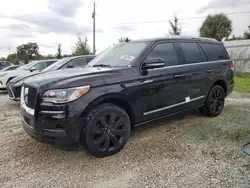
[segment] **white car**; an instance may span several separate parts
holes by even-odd
[[[37,72],[42,70],[49,66],[55,62],[59,60],[57,59],[53,59],[49,60],[42,60],[34,61],[30,63],[20,67],[15,70],[11,71],[5,71],[0,73],[0,90],[6,90],[7,86],[7,83],[14,78],[18,76],[22,76],[27,74],[28,73],[32,72],[37,71]]]

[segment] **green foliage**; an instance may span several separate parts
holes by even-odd
[[[227,41],[240,40],[245,40],[245,38],[241,36],[235,36],[234,34],[232,38],[229,38],[225,40]]]
[[[210,15],[207,16],[201,27],[199,31],[201,37],[206,37],[213,38],[219,41],[222,41],[223,38],[228,38],[232,31],[232,22],[225,14],[221,13],[220,14]]]
[[[13,53],[8,55],[6,60],[14,64],[19,64],[19,59],[17,53]]]
[[[226,41],[241,40],[243,40],[250,39],[250,26],[248,26],[249,31],[245,31],[242,38],[242,36],[235,37],[235,35],[233,35],[233,37],[229,39],[226,39]]]
[[[88,41],[86,36],[83,40],[80,36],[78,36],[78,40],[76,44],[75,43],[75,48],[73,54],[74,56],[85,55],[90,55],[91,53],[90,49],[88,45]]]
[[[61,48],[61,44],[59,44],[58,47],[56,57],[57,59],[61,59],[62,57],[61,50],[62,52]]]
[[[6,58],[2,57],[0,57],[0,61],[6,61]]]
[[[180,35],[181,33],[181,26],[179,24],[179,18],[178,20],[177,15],[174,15],[174,20],[173,21],[169,21],[169,22],[171,29],[169,32],[170,35]]]
[[[246,39],[250,39],[250,26],[248,26],[249,31],[244,32],[244,38]]]
[[[38,57],[39,60],[45,60],[58,58],[56,56],[51,54],[45,55],[43,55],[39,54]]]
[[[122,37],[118,39],[119,43],[124,42],[128,42],[132,40],[130,39],[127,37],[128,38]]]
[[[39,56],[38,49],[39,51],[39,48],[37,44],[38,43],[26,43],[28,44],[24,44],[17,46],[17,54],[19,59],[24,61],[25,65],[26,64],[31,60],[37,60]]]
[[[250,92],[250,73],[236,73],[234,78],[235,84],[235,90],[241,92]]]

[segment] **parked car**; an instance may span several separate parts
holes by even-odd
[[[86,69],[70,69],[51,72],[35,76],[24,81],[21,93],[21,111],[24,130],[35,139],[41,141],[57,145],[76,145],[82,142],[91,154],[98,157],[104,157],[112,155],[118,152],[125,146],[130,134],[131,127],[193,108],[199,108],[202,114],[213,117],[218,116],[223,110],[225,99],[234,89],[234,65],[222,43],[213,39],[199,38],[172,37],[166,38],[139,40],[122,43],[111,47],[91,61]]]
[[[6,61],[0,61],[0,70],[4,68],[12,65],[10,62]]]
[[[16,101],[20,99],[21,89],[21,87],[25,79],[29,78],[35,75],[40,74],[51,71],[68,68],[78,68],[83,67],[93,59],[94,59],[95,56],[93,55],[86,55],[84,56],[77,56],[64,58],[49,66],[40,72],[30,73],[24,74],[26,75],[19,76],[13,79],[7,84],[7,88],[9,99],[13,100],[17,100]]]
[[[9,71],[15,70],[21,66],[17,65],[11,65],[13,66],[9,66],[4,68],[0,70],[0,72]]]
[[[20,67],[13,71],[9,71],[1,72],[0,75],[0,90],[5,90],[7,89],[7,85],[9,81],[18,76],[30,74],[28,73],[33,72],[37,72],[41,71],[50,65],[59,60],[55,59],[52,59],[50,60],[42,60],[34,61],[25,65]]]

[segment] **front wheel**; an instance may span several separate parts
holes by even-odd
[[[200,112],[204,115],[212,117],[215,117],[219,115],[222,111],[224,107],[225,98],[225,94],[224,90],[221,86],[217,85],[211,89],[211,90],[207,98],[205,106],[204,106],[200,108]]]
[[[83,134],[84,143],[89,152],[93,155],[97,157],[106,157],[114,154],[120,151],[124,146],[129,138],[131,126],[129,117],[125,110],[113,104],[106,103],[108,104],[103,104],[91,110],[86,119],[86,125],[84,129]]]

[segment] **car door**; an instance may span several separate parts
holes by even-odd
[[[187,87],[186,96],[187,97],[189,102],[186,106],[188,108],[204,103],[206,99],[206,95],[208,91],[207,91],[211,83],[211,78],[208,71],[209,69],[209,64],[207,64],[207,60],[198,42],[192,41],[183,41],[178,43],[183,54],[184,59],[184,63],[182,67],[184,73],[186,78],[187,83]]]
[[[165,59],[165,66],[162,68],[153,69],[148,71],[147,75],[141,74],[140,79],[141,85],[139,86],[142,93],[142,98],[141,100],[142,104],[144,121],[145,121],[162,116],[173,113],[182,109],[184,109],[183,103],[185,102],[186,84],[185,78],[182,73],[178,69],[178,65],[180,64],[180,60],[178,54],[176,50],[174,41],[164,42],[158,43],[154,45],[144,59],[158,57]]]

